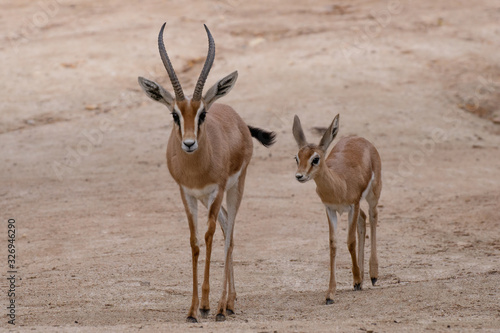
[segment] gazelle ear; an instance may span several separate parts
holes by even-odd
[[[294,117],[294,121],[292,131],[299,148],[301,148],[307,145],[307,142],[301,125],[299,117],[296,115]]]
[[[174,99],[170,93],[166,91],[163,87],[157,83],[149,80],[142,77],[138,77],[139,84],[144,91],[150,98],[167,106],[170,111],[173,111]]]
[[[326,151],[331,143],[334,139],[338,132],[339,126],[339,115],[338,113],[324,134],[319,144],[319,148],[324,151],[326,152]]]
[[[204,96],[205,108],[208,111],[213,102],[229,93],[229,92],[234,86],[236,82],[238,76],[238,72],[234,70],[234,72],[228,75],[219,81],[210,88]]]

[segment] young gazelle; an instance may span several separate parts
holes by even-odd
[[[213,103],[218,99],[226,95],[233,87],[237,78],[236,71],[220,80],[202,96],[203,87],[213,63],[215,55],[215,44],[209,29],[205,26],[208,37],[209,45],[207,58],[194,90],[192,97],[185,96],[166,51],[163,41],[164,23],[157,38],[161,58],[168,74],[175,93],[175,98],[155,82],[139,77],[139,83],[149,97],[167,106],[172,114],[174,125],[168,143],[166,156],[168,168],[173,178],[179,186],[181,196],[189,224],[192,255],[193,283],[192,303],[187,318],[187,322],[198,322],[198,309],[205,318],[210,311],[209,298],[209,275],[213,236],[216,229],[216,219],[220,222],[225,241],[224,252],[225,256],[222,293],[218,306],[216,321],[224,321],[227,314],[234,314],[234,304],[236,297],[234,282],[232,257],[233,243],[233,228],[235,219],[243,194],[246,173],[253,151],[252,136],[256,138],[266,147],[274,143],[275,133],[248,126],[230,106]],[[208,229],[205,235],[206,249],[206,258],[201,303],[199,303],[197,273],[198,269],[199,245],[197,227],[197,203],[198,199],[208,210]],[[223,194],[226,193],[227,212],[222,206]]]
[[[336,233],[337,221],[337,213],[348,212],[348,231],[347,244],[352,260],[352,270],[355,290],[360,290],[362,286],[364,269],[364,251],[366,220],[366,215],[360,208],[360,202],[364,197],[369,205],[371,238],[370,275],[373,286],[376,282],[378,277],[378,261],[376,251],[376,229],[378,217],[377,206],[381,191],[381,160],[375,147],[364,138],[353,136],[342,138],[333,148],[329,155],[326,155],[327,149],[337,134],[339,126],[339,115],[337,115],[321,139],[319,145],[309,144],[306,140],[299,118],[295,115],[293,127],[293,135],[299,147],[299,151],[296,157],[298,167],[295,175],[297,180],[302,183],[314,179],[316,186],[316,192],[325,206],[329,223],[330,255],[330,279],[329,286],[326,296],[326,304],[332,304],[336,289],[335,268],[335,260],[337,245]],[[356,260],[356,223],[359,243],[358,252],[358,260]]]

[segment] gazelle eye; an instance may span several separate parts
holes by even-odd
[[[179,126],[180,126],[180,120],[178,114],[176,112],[172,112],[172,116],[175,123]]]
[[[295,156],[296,163],[299,164],[299,160],[297,156]]]
[[[314,165],[318,165],[320,160],[320,159],[319,157],[315,157],[312,161],[311,164]]]
[[[207,112],[206,111],[202,111],[199,115],[198,126],[202,126],[201,125],[205,120]]]

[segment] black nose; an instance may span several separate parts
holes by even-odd
[[[192,147],[195,143],[195,141],[193,140],[187,140],[183,142],[185,146],[189,147],[188,148]]]
[[[304,176],[300,174],[297,174],[296,177],[297,180],[299,180],[303,178]]]

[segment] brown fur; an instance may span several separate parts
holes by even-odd
[[[168,168],[175,181],[179,184],[187,187],[200,189],[210,184],[217,184],[224,187],[228,177],[240,170],[243,165],[248,165],[253,153],[253,144],[249,129],[243,120],[230,106],[216,103],[212,106],[207,114],[205,122],[200,128],[198,135],[199,148],[191,154],[186,154],[181,147],[182,137],[176,125],[172,130],[167,147],[167,160]],[[198,106],[187,109],[181,103],[179,107],[182,112],[185,123],[194,123],[193,109],[197,110]]]
[[[168,168],[172,176],[179,186],[189,225],[193,272],[193,297],[187,320],[191,322],[198,322],[198,310],[202,310],[202,315],[207,315],[210,309],[209,298],[210,285],[209,279],[212,244],[217,220],[219,220],[223,231],[225,243],[223,290],[218,306],[216,320],[225,320],[227,312],[234,312],[234,302],[236,298],[232,263],[233,233],[234,222],[243,195],[246,173],[253,151],[252,135],[267,147],[274,143],[275,133],[265,131],[261,129],[247,126],[235,111],[227,105],[215,104],[216,100],[224,96],[233,88],[238,76],[237,70],[219,80],[202,96],[203,87],[213,62],[215,54],[215,45],[209,29],[205,26],[209,42],[209,52],[192,98],[186,98],[169,59],[163,43],[163,23],[158,39],[160,54],[175,91],[175,98],[159,84],[142,77],[138,77],[138,83],[150,98],[167,106],[174,118],[174,125],[168,142],[166,155]],[[200,252],[197,229],[197,221],[198,201],[208,208],[208,228],[205,234],[206,256],[201,305],[198,294],[198,260]],[[223,193],[227,193],[226,197],[227,211],[222,207]]]
[[[213,104],[208,111],[205,122],[198,128],[198,149],[189,155],[181,149],[181,144],[188,134],[194,136],[195,116],[200,102],[185,102],[177,104],[181,112],[184,120],[184,138],[182,138],[179,126],[175,125],[171,133],[167,148],[167,160],[168,168],[173,178],[179,185],[191,232],[191,243],[193,259],[193,298],[188,317],[197,320],[199,304],[197,282],[197,265],[199,253],[198,241],[196,237],[196,222],[188,208],[183,187],[191,189],[202,189],[209,185],[218,184],[218,194],[209,209],[208,224],[208,229],[205,235],[206,256],[201,305],[202,314],[207,314],[210,308],[209,301],[209,282],[212,245],[217,219],[221,210],[225,216],[226,222],[220,220],[225,239],[229,236],[230,242],[225,260],[224,281],[222,294],[218,304],[217,319],[222,320],[226,318],[227,310],[234,313],[234,304],[236,297],[232,263],[233,233],[233,225],[227,225],[228,214],[222,206],[222,202],[228,178],[241,170],[238,182],[235,188],[229,189],[227,197],[228,206],[233,205],[238,209],[242,198],[247,168],[253,153],[253,144],[250,131],[245,123],[237,113],[229,106],[222,104]],[[227,286],[229,286],[229,294],[227,294]]]
[[[367,189],[371,181],[371,188],[364,196],[369,204],[371,239],[370,275],[373,285],[378,277],[378,261],[376,253],[376,228],[378,220],[377,206],[382,187],[381,176],[381,161],[377,150],[370,142],[363,138],[355,136],[342,138],[333,148],[326,158],[325,157],[328,146],[334,138],[338,130],[338,115],[332,123],[318,145],[307,143],[298,118],[294,119],[293,133],[299,147],[296,177],[301,181],[314,180],[316,184],[316,191],[321,200],[325,205],[330,228],[330,282],[326,297],[327,304],[332,303],[336,288],[335,269],[335,260],[337,245],[335,226],[336,222],[329,219],[333,211],[335,221],[337,212],[342,213],[344,208],[349,210],[349,224],[347,244],[351,255],[354,289],[362,289],[364,269],[364,244],[365,240],[366,214],[359,208],[363,192]],[[316,153],[320,159],[318,165],[312,165],[311,158]],[[358,258],[356,254],[356,229],[358,234]]]

